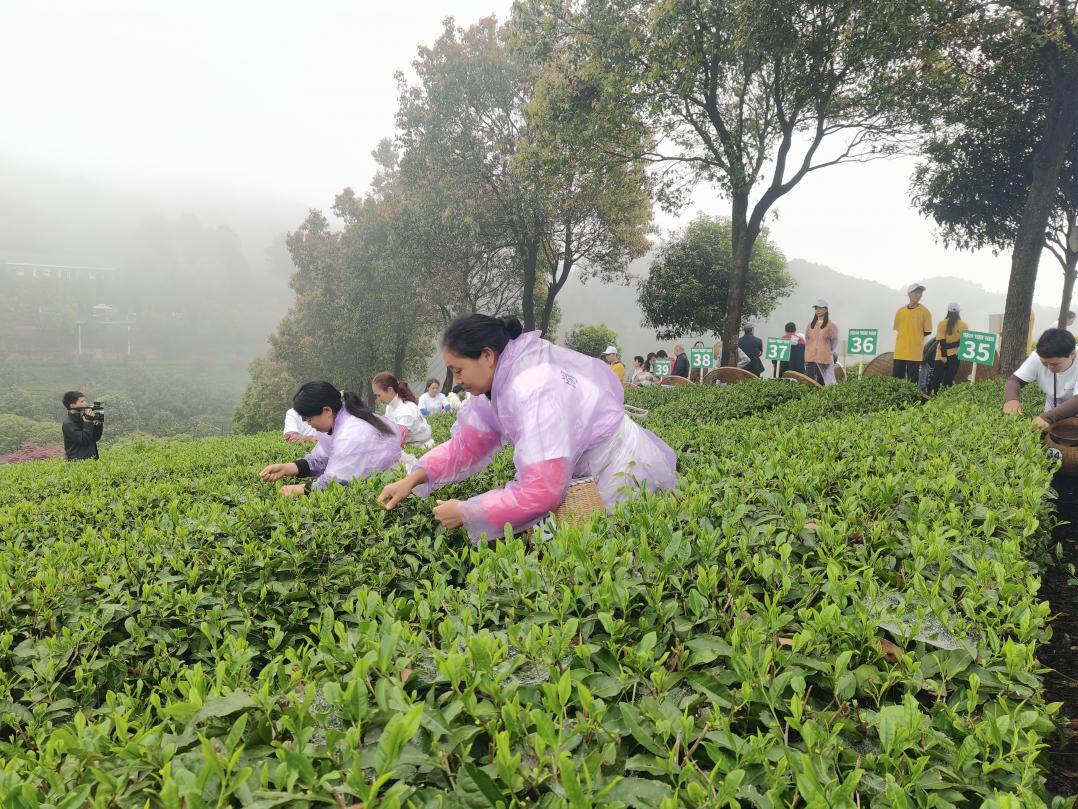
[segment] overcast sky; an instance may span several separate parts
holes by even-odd
[[[372,0],[293,2],[214,2],[150,3],[140,2],[6,2],[0,13],[0,158],[139,192],[167,187],[186,197],[226,192],[326,209],[343,186],[364,188],[375,170],[369,152],[381,138],[391,134],[396,103],[393,71],[408,67],[418,45],[435,39],[447,14],[464,23],[492,13],[505,18],[510,0]],[[974,280],[993,291],[1005,291],[1010,257],[947,251],[933,240],[932,227],[909,207],[907,191],[912,159],[826,169],[811,176],[780,202],[772,234],[785,253],[896,287],[933,275],[953,275]],[[1036,296],[1039,303],[1056,304],[1062,286],[1060,266],[1045,253]],[[704,190],[694,204],[712,213],[727,213],[728,205]],[[658,220],[665,229],[676,226],[679,219],[662,214]]]

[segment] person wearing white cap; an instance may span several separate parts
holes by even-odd
[[[953,385],[959,368],[958,349],[962,332],[969,328],[967,323],[961,320],[959,303],[950,303],[947,308],[947,314],[944,320],[939,322],[936,335],[936,349],[932,373],[927,392],[934,395],[940,388]]]
[[[608,346],[602,353],[603,360],[607,362],[611,369],[621,382],[624,380],[625,372],[625,365],[619,361],[616,346]]]
[[[913,283],[907,289],[909,302],[897,311],[894,320],[894,329],[897,334],[893,362],[893,377],[904,378],[916,384],[919,379],[920,368],[923,361],[924,338],[932,333],[932,321],[930,311],[920,303],[925,287],[919,283]]]
[[[821,298],[814,302],[814,316],[806,331],[805,363],[807,372],[825,387],[836,384],[834,358],[838,342],[838,326],[829,319],[829,309],[827,301]]]

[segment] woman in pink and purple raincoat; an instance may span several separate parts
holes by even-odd
[[[314,450],[297,462],[267,465],[259,474],[264,481],[273,482],[287,476],[309,478],[306,484],[285,485],[281,489],[281,494],[287,497],[324,489],[334,480],[346,486],[353,480],[391,468],[402,460],[403,433],[393,423],[369,410],[356,393],[338,391],[330,382],[309,382],[302,385],[293,398],[293,407],[305,421],[319,433]]]
[[[449,441],[424,454],[403,479],[384,488],[378,501],[390,509],[414,491],[425,498],[434,489],[466,478],[484,469],[503,444],[513,445],[516,479],[505,487],[462,501],[439,501],[433,513],[446,528],[464,526],[472,540],[501,537],[507,524],[516,532],[532,527],[559,507],[574,477],[593,476],[607,510],[642,487],[651,490],[672,488],[676,482],[676,456],[667,445],[625,415],[623,386],[603,362],[542,340],[538,332],[523,334],[519,321],[474,314],[456,319],[443,336],[443,356],[458,384],[473,395],[459,413]]]

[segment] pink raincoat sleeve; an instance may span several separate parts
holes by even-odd
[[[517,375],[499,403],[499,414],[507,428],[511,424],[517,478],[503,488],[485,493],[463,502],[461,508],[464,525],[473,541],[477,541],[485,534],[493,539],[501,536],[507,523],[516,532],[528,528],[555,510],[564,499],[570,483],[575,450],[582,438],[575,428],[576,420],[570,411],[572,393],[549,364],[529,368]]]
[[[427,477],[427,482],[415,488],[416,496],[426,498],[433,491],[451,483],[463,480],[487,467],[493,456],[502,447],[503,437],[488,401],[476,399],[466,403],[459,412],[451,433],[450,440],[432,449],[417,460],[414,468],[423,468]]]

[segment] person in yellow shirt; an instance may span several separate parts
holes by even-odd
[[[620,381],[624,381],[625,373],[625,367],[618,357],[617,350],[615,346],[608,346],[601,357],[607,362],[611,369]]]
[[[930,311],[920,303],[925,287],[918,282],[907,287],[909,303],[898,310],[895,315],[893,327],[897,334],[893,363],[893,377],[904,378],[917,384],[919,380],[920,367],[923,361],[924,338],[932,333],[932,323]]]
[[[959,368],[958,348],[962,332],[968,329],[968,324],[961,319],[959,303],[949,303],[946,318],[938,323],[936,337],[936,349],[933,370],[927,393],[934,394],[941,388],[953,385]]]

